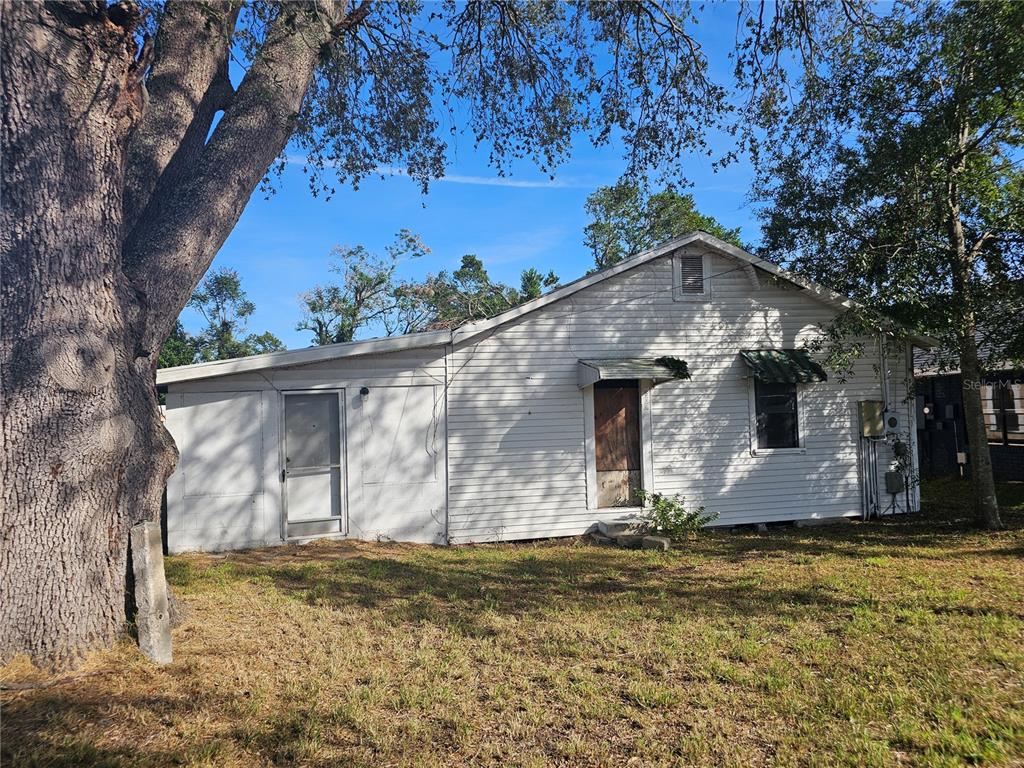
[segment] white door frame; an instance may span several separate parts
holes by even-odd
[[[339,506],[341,523],[339,532],[331,534],[317,534],[311,538],[319,538],[347,536],[349,531],[348,474],[346,420],[346,389],[306,389],[280,390],[280,415],[279,430],[280,438],[278,442],[280,474],[278,479],[281,486],[281,536],[283,541],[298,540],[310,537],[288,537],[288,493],[286,451],[286,400],[289,395],[328,394],[335,394],[338,400],[339,438],[341,442],[339,454],[340,463]],[[334,517],[298,521],[296,522],[329,522]]]

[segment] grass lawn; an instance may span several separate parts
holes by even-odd
[[[168,576],[189,612],[175,634],[175,664],[151,667],[129,641],[88,661],[81,677],[51,687],[2,693],[3,765],[214,765],[218,766],[547,765],[1024,765],[1024,484],[1000,489],[1009,530],[994,535],[972,531],[959,522],[968,492],[963,482],[928,485],[924,513],[911,519],[741,535],[710,533],[665,554],[608,549],[572,542],[438,548],[341,542],[212,556],[182,556],[169,559]],[[4,681],[25,683],[40,674],[18,662],[1,671]]]

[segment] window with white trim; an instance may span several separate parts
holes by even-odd
[[[768,383],[755,379],[754,384],[754,393],[757,439],[757,449],[776,449],[799,448],[798,407],[797,383]]]
[[[708,277],[705,273],[705,257],[700,254],[679,254],[672,259],[673,271],[673,295],[676,300],[698,299],[705,298],[709,293],[709,286]]]

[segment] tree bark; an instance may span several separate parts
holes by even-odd
[[[124,232],[130,232],[140,220],[158,185],[169,189],[189,174],[203,149],[215,114],[227,106],[233,92],[228,75],[228,60],[232,36],[241,3],[229,0],[213,3],[170,1],[165,8],[154,44],[154,60],[146,81],[147,101],[152,107],[145,110],[131,138],[126,166],[124,213]]]
[[[326,9],[315,3],[284,3],[280,14],[269,29],[260,50],[210,138],[190,169],[175,169],[180,176],[174,185],[159,184],[142,217],[128,236],[124,245],[124,269],[137,286],[151,310],[143,343],[153,348],[169,335],[176,318],[240,216],[254,189],[283,149],[293,131],[303,100],[314,75],[323,47],[343,19],[343,4]]]
[[[995,488],[994,476],[981,399],[981,372],[975,336],[971,327],[971,332],[961,338],[960,349],[961,373],[965,419],[970,452],[971,473],[974,492],[976,518],[979,524],[989,530],[999,530],[1003,528]]]
[[[141,520],[158,520],[162,490],[176,460],[175,448],[161,421],[153,379],[159,351],[192,291],[235,224],[256,185],[286,145],[325,44],[353,18],[344,16],[347,3],[284,2],[236,94],[225,89],[224,58],[237,7],[213,4],[173,4],[157,37],[159,56],[152,69],[153,91],[147,98],[143,77],[148,61],[137,60],[134,33],[139,10],[128,0],[109,6],[102,0],[42,4],[0,0],[0,82],[2,86],[3,196],[0,232],[3,259],[0,292],[2,395],[0,463],[0,663],[21,652],[43,666],[73,666],[90,649],[109,645],[123,628],[128,531]],[[211,138],[205,140],[216,110],[226,110]]]
[[[977,323],[973,299],[974,258],[967,245],[960,213],[958,187],[954,177],[948,185],[948,226],[950,242],[954,293],[959,300],[959,356],[965,420],[970,453],[970,461],[975,513],[978,523],[989,530],[998,530],[1002,527],[981,399],[981,371],[977,345]]]
[[[145,517],[153,518],[176,452],[161,424],[149,357],[137,356],[137,313],[134,289],[120,270],[122,186],[125,142],[140,113],[140,76],[135,65],[131,10],[90,1],[62,5],[4,2],[0,60],[2,88],[3,194],[0,235],[3,256],[0,307],[3,331],[0,347],[2,421],[0,541],[0,661],[24,651],[37,663],[56,666],[74,665],[88,648],[111,643],[124,624],[124,594],[128,528]]]

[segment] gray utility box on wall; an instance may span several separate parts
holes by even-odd
[[[891,494],[895,494],[903,492],[904,488],[904,477],[902,473],[895,471],[889,471],[885,473],[885,479],[886,491]]]
[[[884,405],[883,401],[862,401],[858,402],[861,430],[861,436],[865,438],[880,438],[885,436]]]

